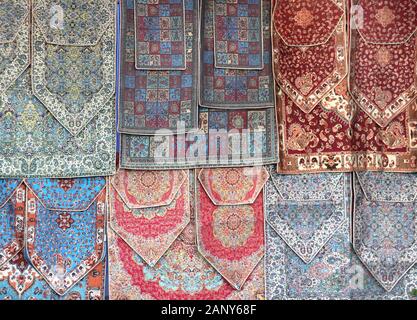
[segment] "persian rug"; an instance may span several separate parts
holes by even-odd
[[[354,125],[353,146],[360,151],[357,161],[358,169],[381,170],[393,172],[415,172],[417,168],[416,155],[416,127],[417,119],[416,108],[417,86],[416,59],[417,53],[416,18],[417,5],[415,1],[403,0],[397,1],[393,0],[379,1],[360,0],[352,3],[362,7],[362,12],[353,22],[353,27],[351,33],[350,56],[350,92],[354,108],[359,110]]]
[[[274,107],[274,82],[272,72],[272,63],[270,19],[271,4],[269,0],[243,1],[204,0],[201,13],[202,33],[200,93],[200,106],[228,109],[238,109],[270,107]],[[249,58],[253,49],[254,54],[262,55],[260,70],[241,70],[242,66],[249,64],[249,59],[255,61],[260,59]],[[237,36],[240,43],[231,41],[226,49],[223,39],[232,39]],[[258,30],[246,30],[252,20],[256,29],[262,28],[261,34]],[[253,42],[261,46],[261,49],[252,47],[248,39],[260,39]],[[233,62],[227,57],[223,62],[222,51],[227,51],[227,55],[233,55]],[[251,17],[239,16],[245,14],[246,8]],[[220,22],[222,15],[227,20],[232,20],[227,22]],[[254,12],[262,8],[261,15]],[[236,19],[239,32],[233,30],[236,26]],[[224,10],[225,5],[229,8]],[[246,52],[248,56],[244,59]],[[218,62],[221,67],[216,66]],[[258,5],[262,1],[262,6]]]
[[[25,198],[25,188],[21,180],[13,179],[0,179],[0,258],[0,268],[10,260],[23,248],[24,236]]]
[[[134,0],[134,7],[136,50],[136,69],[171,70],[178,69],[183,71],[186,67],[185,54],[186,56],[185,31],[185,0],[158,0],[156,1]]]
[[[133,250],[131,246],[111,229],[108,231],[109,249],[109,298],[113,300],[158,300],[162,299],[171,300],[221,300],[225,299],[238,300],[256,300],[264,298],[264,273],[261,263],[255,270],[240,291],[234,289],[198,252],[196,244],[196,230],[194,208],[194,196],[195,192],[194,171],[190,171],[190,222],[155,265],[151,266]]]
[[[140,135],[169,134],[192,131],[198,127],[198,55],[199,39],[198,35],[199,21],[199,1],[193,0],[183,0],[179,1],[167,0],[152,2],[138,0],[132,1],[123,0],[122,4],[121,67],[121,78],[118,130],[123,133]],[[141,51],[149,49],[152,53],[142,58]],[[152,62],[154,66],[143,66]],[[175,13],[171,18],[168,13]],[[144,18],[146,11],[149,16]],[[161,70],[147,70],[157,68]],[[182,70],[177,70],[179,66]]]
[[[386,291],[391,291],[395,286],[417,262],[417,214],[414,209],[417,195],[417,175],[412,174],[371,172],[357,173],[354,185],[355,189],[355,209],[353,219],[353,246],[357,255],[369,271]]]
[[[201,108],[199,114],[200,123],[198,131],[182,135],[164,136],[129,135],[121,134],[121,158],[120,167],[127,169],[145,169],[162,170],[184,168],[227,166],[247,166],[277,163],[276,150],[275,116],[273,108],[249,110],[222,110]]]
[[[328,173],[305,175],[283,175],[271,172],[271,177],[265,192],[268,199],[266,207],[266,220],[269,225],[306,264],[310,263],[346,220],[346,210],[344,196],[350,196],[344,189],[345,181],[343,173]]]
[[[30,62],[30,33],[29,10],[29,0],[19,0],[15,1],[2,1],[0,4],[0,25],[2,26],[0,32],[0,95],[6,91],[26,68],[27,68]]]
[[[276,168],[271,167],[271,178],[265,186],[265,213],[267,217],[265,260],[266,296],[267,300],[296,300],[300,299],[325,300],[331,299],[356,300],[415,300],[417,296],[417,266],[412,267],[398,282],[396,286],[388,293],[384,288],[368,270],[354,250],[351,244],[352,227],[351,222],[352,201],[351,174],[343,174],[336,187],[339,191],[333,191],[339,196],[334,198],[334,211],[333,215],[337,215],[338,205],[342,206],[345,213],[339,226],[334,226],[331,237],[324,242],[312,260],[307,263],[297,246],[292,246],[286,234],[282,235],[274,223],[271,223],[271,217],[286,215],[291,223],[290,227],[297,231],[302,237],[307,238],[321,230],[326,223],[326,202],[314,200],[309,201],[284,201],[288,196],[285,188],[276,189],[276,177],[280,178],[303,181],[303,176],[292,176],[278,175],[274,172]],[[309,199],[317,199],[317,193],[327,194],[322,184],[317,183],[316,189],[311,183]],[[359,207],[355,204],[355,214],[368,218],[369,214],[363,211],[364,206]],[[311,209],[308,216],[298,214],[306,208],[315,204],[317,208]],[[381,240],[374,237],[368,228],[368,239],[374,243],[380,244]],[[314,174],[319,179],[331,176],[340,176],[336,174]],[[282,207],[286,203],[294,207],[298,206],[297,210],[290,211]],[[380,190],[386,190],[386,186],[380,185]],[[300,184],[295,184],[294,190],[298,189]],[[378,226],[379,221],[371,225]]]
[[[214,7],[214,56],[216,68],[241,69],[257,69],[261,70],[264,68],[263,61],[263,35],[262,6],[262,0],[249,1],[247,0],[215,0]]]
[[[275,168],[270,167],[271,177],[265,187],[266,245],[265,267],[266,271],[266,291],[267,299],[273,300],[312,299],[350,299],[350,280],[352,276],[349,271],[351,267],[351,248],[349,235],[351,190],[350,189],[350,175],[337,173],[333,174],[328,173],[305,175],[280,175],[275,172]]]
[[[111,0],[97,0],[88,2],[77,0],[34,0],[33,4],[32,43],[32,78],[34,95],[40,100],[51,113],[72,135],[76,136],[86,127],[114,96],[116,81],[116,41],[115,2]]]
[[[180,170],[170,171],[133,171],[119,170],[116,176],[111,179],[109,220],[111,229],[139,255],[150,267],[154,267],[176,239],[190,222],[190,193],[189,172]]]
[[[203,169],[199,172],[196,193],[196,211],[197,245],[200,253],[235,289],[240,290],[245,282],[264,256],[264,229],[263,196],[262,189],[269,176],[268,172],[262,167],[257,168],[225,168]]]
[[[105,261],[98,264],[93,270],[89,272],[87,276],[78,282],[63,296],[56,294],[38,272],[33,268],[25,257],[22,250],[17,255],[4,265],[0,267],[0,300],[91,300],[104,300],[105,296]]]
[[[103,260],[105,252],[105,226],[107,210],[106,197],[106,178],[48,179],[33,178],[26,180],[28,188],[26,210],[26,255],[33,267],[56,293],[61,296],[66,294],[82,279],[89,273]]]
[[[0,98],[0,159],[0,176],[9,178],[14,177],[70,177],[110,175],[114,174],[116,162],[115,158],[116,142],[115,105],[112,99],[105,103],[99,112],[78,135],[74,136],[62,126],[59,122],[33,94],[31,89],[30,70],[28,69],[19,78]]]
[[[355,112],[349,102],[348,91],[348,51],[347,46],[348,36],[346,31],[347,19],[347,1],[343,0],[296,1],[284,0],[275,2],[272,19],[274,73],[277,85],[276,92],[277,117],[279,121],[279,159],[278,170],[283,173],[309,173],[331,171],[348,171],[352,170],[351,138],[352,122]]]

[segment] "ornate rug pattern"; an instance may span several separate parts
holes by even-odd
[[[186,34],[185,29],[185,0],[167,0],[151,1],[135,0],[134,8],[135,12],[136,54],[136,69],[169,70],[184,70],[186,66],[185,56],[186,52],[185,38]]]
[[[25,205],[25,188],[21,180],[13,179],[0,179],[0,261],[0,267],[7,263],[10,260],[23,248]]]
[[[111,179],[109,220],[111,229],[139,255],[150,267],[154,267],[176,239],[190,222],[190,187],[188,171],[133,171],[119,170],[118,174]]]
[[[215,68],[240,69],[257,69],[261,70],[264,68],[263,61],[263,35],[262,6],[262,0],[249,1],[247,0],[231,1],[225,0],[215,0],[214,7],[214,37],[215,41],[214,48]]]
[[[417,214],[415,210],[415,205],[417,194],[417,174],[408,174],[367,172],[365,173],[357,173],[354,185],[355,189],[355,210],[353,218],[353,246],[357,255],[375,278],[385,290],[391,291],[395,286],[417,262]]]
[[[276,147],[275,118],[274,109],[238,110],[221,110],[200,108],[199,116],[200,122],[199,131],[185,135],[161,136],[127,135],[122,133],[121,140],[121,159],[120,166],[125,169],[156,169],[167,170],[171,169],[222,166],[246,166],[276,163]]]
[[[190,222],[157,263],[153,267],[148,264],[121,238],[113,230],[109,230],[109,298],[118,300],[122,299],[155,300],[163,299],[174,300],[220,300],[224,299],[239,300],[255,300],[264,298],[264,273],[261,263],[255,270],[240,291],[235,290],[198,252],[196,242],[196,230],[194,208],[194,190],[195,186],[193,171],[190,171],[190,197],[191,201]]]
[[[30,62],[30,30],[29,7],[29,0],[19,0],[17,1],[2,1],[0,4],[0,25],[2,26],[0,32],[0,95],[5,92],[28,66]]]
[[[0,136],[0,176],[7,177],[70,177],[110,175],[114,174],[116,163],[115,155],[116,145],[115,105],[112,99],[105,104],[94,118],[78,135],[74,136],[63,127],[58,121],[32,93],[31,89],[30,70],[26,70],[24,74],[9,88],[6,93],[0,96]]]
[[[278,171],[284,173],[309,173],[363,171],[416,172],[416,83],[417,76],[415,72],[417,43],[415,36],[416,27],[415,18],[416,2],[407,0],[367,1],[354,1],[351,5],[360,5],[364,12],[357,12],[356,7],[352,7],[352,18],[348,16],[347,3],[343,0],[325,0],[308,3],[304,1],[284,1],[277,2],[273,16],[273,51],[274,70],[277,83],[276,94],[277,114],[279,129],[279,158]],[[353,26],[349,39],[345,29],[346,24]],[[347,67],[350,63],[350,76],[347,78]]]
[[[196,190],[196,206],[197,244],[200,253],[232,286],[238,290],[242,288],[249,276],[262,259],[264,255],[264,230],[263,197],[262,189],[269,176],[264,168],[222,168],[218,169],[201,169]],[[211,196],[218,194],[221,201],[217,202]],[[241,190],[235,183],[241,183],[245,186]],[[213,183],[207,185],[205,177]],[[232,189],[237,190],[238,194],[232,193]]]
[[[165,130],[171,130],[170,135],[174,132],[188,131],[198,128],[198,53],[199,1],[189,0],[183,0],[184,6],[184,24],[185,32],[183,42],[185,42],[185,52],[181,54],[169,54],[174,62],[174,56],[182,56],[186,66],[183,70],[170,66],[157,67],[162,71],[150,70],[149,66],[144,68],[135,61],[140,58],[141,45],[137,44],[135,49],[135,37],[147,30],[135,26],[142,18],[142,11],[134,8],[134,2],[138,6],[147,6],[149,10],[165,10],[169,10],[165,1],[157,2],[160,4],[144,4],[138,0],[133,1],[122,1],[122,28],[121,87],[119,113],[119,131],[123,133],[152,135],[156,133],[160,135],[167,134]],[[162,29],[155,44],[158,50],[163,52],[168,50],[172,52],[175,46],[169,41],[178,38],[170,30],[168,35]],[[162,20],[161,23],[168,24],[172,27],[180,23]],[[149,40],[149,50],[153,50],[154,42]],[[180,1],[171,1],[173,6],[180,6]],[[171,19],[166,16],[167,12],[162,12],[165,16],[160,19]],[[152,55],[146,54],[148,58],[154,60]],[[154,19],[153,15],[148,19]],[[154,28],[154,23],[150,22]],[[179,11],[173,8],[175,12]]]
[[[90,2],[61,0],[57,2],[50,0],[35,0],[32,28],[33,38],[32,79],[34,94],[66,129],[75,136],[81,132],[105,106],[108,101],[114,97],[116,82],[116,41],[115,4],[113,0],[97,1]],[[46,13],[50,11],[53,6],[57,6],[57,12],[63,11],[63,24],[61,28],[52,26],[51,18]],[[91,30],[91,34],[85,32]]]
[[[39,179],[35,178],[26,180],[28,188],[26,211],[26,253],[31,264],[57,294],[61,296],[66,294],[71,288],[103,260],[105,252],[105,223],[107,214],[106,195],[106,178],[60,179]]]
[[[222,29],[218,30],[215,28],[215,4],[229,3],[226,1],[208,0],[204,0],[202,11],[202,24],[201,31],[202,33],[200,95],[200,106],[228,109],[238,109],[270,107],[274,107],[274,92],[271,56],[271,44],[270,13],[271,5],[269,0],[262,0],[262,21],[257,22],[263,29],[263,41],[260,41],[263,46],[262,55],[263,65],[262,70],[242,70],[235,66],[218,68],[214,65],[219,62],[217,58],[219,53],[219,43],[222,38],[218,39]],[[235,1],[234,4],[230,4],[230,8],[240,5],[245,6],[248,1]],[[226,27],[230,28],[236,25],[231,23]],[[216,30],[218,31],[216,41],[215,36]],[[239,28],[245,27],[239,24]],[[250,33],[251,34],[258,34],[258,32]],[[230,31],[230,33],[235,33],[235,31]],[[261,40],[260,36],[256,36]]]

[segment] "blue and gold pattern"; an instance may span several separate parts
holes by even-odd
[[[69,7],[64,12],[70,12],[61,18],[63,22],[61,32],[53,37],[59,39],[58,44],[49,42],[50,28],[45,26],[45,17],[39,18],[35,15],[32,27],[33,34],[32,45],[33,54],[32,65],[32,79],[34,94],[66,129],[75,136],[81,132],[114,95],[116,79],[115,61],[116,53],[116,45],[115,4],[108,0],[95,6],[91,3],[84,5],[84,1],[64,0],[55,2],[55,6]],[[78,35],[92,38],[84,40],[88,45],[68,45],[65,43],[73,43],[74,39],[78,39]],[[91,28],[98,27],[95,33],[85,34],[85,28],[95,22]],[[103,19],[108,18],[108,22],[96,19],[101,10],[105,12],[111,10],[108,14],[99,18]],[[103,34],[98,33],[103,23],[106,27]],[[99,38],[97,44],[89,45],[95,38]],[[91,15],[92,21],[88,20]],[[97,10],[97,6],[102,8]]]

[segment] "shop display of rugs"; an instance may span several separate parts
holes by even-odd
[[[88,0],[0,0],[0,300],[391,300],[417,300],[417,0]]]

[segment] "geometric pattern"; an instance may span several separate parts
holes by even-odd
[[[276,148],[275,117],[273,108],[249,110],[224,110],[200,108],[199,116],[200,120],[200,128],[197,132],[184,135],[157,136],[131,135],[121,134],[121,167],[125,169],[143,169],[166,170],[184,168],[227,166],[249,166],[276,163]]]
[[[0,24],[2,27],[0,31],[0,94],[6,91],[27,67],[30,61],[30,31],[28,1],[26,0],[21,0],[19,1],[3,1],[0,5]]]
[[[116,234],[128,244],[149,266],[154,267],[176,239],[190,222],[189,174],[185,171],[131,171],[119,170],[118,174],[112,178],[110,194],[110,226]]]
[[[26,70],[20,77],[0,98],[0,157],[0,167],[1,177],[71,177],[107,175],[114,174],[116,162],[115,155],[116,139],[115,108],[114,101],[111,99],[101,107],[97,114],[77,136],[70,134],[32,93],[30,78],[30,70]]]
[[[274,83],[272,71],[271,33],[270,26],[270,13],[271,5],[270,1],[262,0],[262,6],[256,1],[233,1],[203,0],[202,21],[202,47],[200,89],[200,106],[227,109],[265,108],[274,106]],[[252,15],[253,10],[262,9],[262,14],[256,14],[258,21],[254,23],[258,29],[247,33],[257,38],[256,45],[263,45],[263,49],[257,49],[263,56],[260,61],[264,63],[256,68],[260,70],[241,70],[251,68],[240,66],[218,66],[219,61],[218,57],[223,43],[221,34],[234,37],[238,34],[245,38],[245,33],[246,22],[238,24],[239,32],[233,29],[236,25],[234,17],[230,17],[231,21],[224,27],[220,28],[219,17],[215,17],[215,12],[222,15],[224,11],[217,7],[223,8],[227,4],[229,8],[228,13],[246,14],[246,7],[253,8],[247,12]],[[230,45],[228,49],[233,49],[234,45]],[[223,32],[224,28],[231,29]],[[244,60],[242,53],[239,57]],[[244,20],[250,17],[243,17]]]
[[[417,193],[416,175],[412,174],[369,172],[356,174],[355,185],[355,210],[353,218],[353,246],[358,256],[370,272],[386,291],[391,291],[397,284],[417,262],[417,215],[415,209],[415,200]],[[392,196],[389,192],[382,198],[382,191],[395,183],[396,194],[405,195],[402,199]],[[372,188],[375,181],[384,188],[376,190]]]
[[[108,27],[95,45],[77,46],[50,43],[44,36],[45,31],[36,19],[33,24],[33,60],[32,79],[34,94],[66,129],[74,136],[78,135],[104,107],[106,103],[111,99],[115,92],[116,77],[115,66],[116,47],[115,28],[115,12],[111,11],[108,18],[109,20]],[[84,23],[77,27],[82,28]],[[96,10],[92,6],[90,10]],[[71,39],[71,33],[67,36]]]
[[[197,244],[198,249],[201,254],[232,286],[238,290],[242,288],[250,275],[262,259],[264,255],[264,227],[263,204],[263,193],[261,192],[254,202],[247,201],[237,205],[218,205],[214,204],[202,186],[198,181],[196,192],[196,210]],[[227,190],[229,182],[221,179],[212,182],[216,184],[225,184],[225,186],[218,188],[218,191]],[[254,169],[252,178],[255,182],[257,171]],[[224,170],[224,175],[227,175],[229,168],[215,170]],[[240,168],[241,171],[250,170],[247,168]],[[221,196],[225,197],[227,193]]]
[[[245,69],[263,69],[263,51],[262,0],[251,1],[221,0],[216,0],[214,6],[215,14],[214,18],[215,42],[214,55],[215,53],[215,68]]]
[[[169,70],[184,70],[186,65],[185,58],[185,7],[184,0],[165,0],[155,1],[135,0],[135,7],[136,57],[136,69]]]
[[[76,283],[82,279],[103,260],[105,252],[104,243],[105,238],[106,204],[105,178],[96,178],[88,179],[81,178],[67,180],[55,179],[50,183],[49,179],[33,180],[29,182],[30,188],[27,195],[26,218],[27,216],[26,227],[27,233],[26,244],[27,256],[31,264],[57,294],[61,296],[66,294]],[[83,197],[77,206],[67,205],[59,200],[74,197],[74,190],[77,197]],[[38,183],[42,186],[40,194],[33,191],[40,189]],[[54,206],[62,202],[60,207]]]
[[[138,6],[146,6],[152,11],[158,8],[162,11],[161,14],[166,14],[165,10],[169,10],[163,2],[142,4],[137,1],[124,1],[122,5],[122,26],[121,43],[122,47],[121,66],[121,85],[119,115],[119,132],[130,134],[158,135],[167,134],[166,130],[173,132],[187,132],[196,128],[198,120],[198,79],[199,75],[198,68],[198,18],[199,2],[190,0],[184,0],[184,11],[181,15],[184,19],[182,28],[185,32],[182,46],[186,51],[180,54],[183,58],[186,65],[180,69],[169,67],[159,67],[159,70],[148,70],[142,66],[135,66],[135,58],[138,54],[139,44],[135,45],[134,34],[145,32],[143,28],[143,23],[135,27],[135,21],[142,18],[140,9],[135,11],[133,2]],[[169,42],[157,41],[162,50]],[[183,6],[177,1],[172,1],[174,6]],[[156,17],[147,17],[151,20]],[[148,53],[146,57],[152,57]],[[154,42],[150,41],[149,46]],[[166,19],[165,15],[161,19]]]

